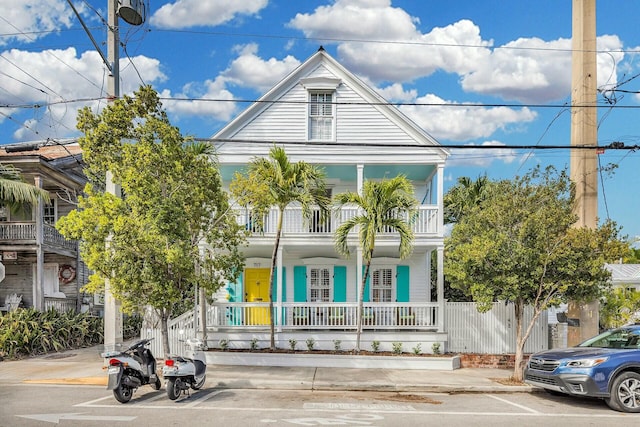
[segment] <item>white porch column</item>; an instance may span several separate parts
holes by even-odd
[[[444,332],[444,313],[445,309],[444,292],[444,275],[443,271],[444,261],[444,246],[439,246],[437,249],[437,291],[438,313],[437,320],[438,332]]]
[[[104,312],[104,344],[106,349],[111,350],[115,348],[115,345],[123,342],[123,318],[120,301],[115,299],[111,292],[110,281],[108,277],[105,281]],[[119,185],[114,184],[111,171],[107,171],[106,188],[106,192],[116,195],[117,197],[121,197],[121,190]],[[105,244],[109,245],[110,237]]]
[[[363,188],[364,174],[363,169],[364,171],[364,165],[362,164],[358,164],[357,167],[357,193],[361,195],[362,193]]]
[[[438,208],[437,221],[437,233],[440,237],[444,235],[444,217],[443,212],[444,204],[443,206],[444,188],[444,164],[438,164],[437,169],[437,200],[436,200]]]
[[[44,272],[43,229],[44,231],[44,208],[42,199],[38,197],[33,215],[35,215],[35,228],[36,250],[36,266],[33,287],[33,305],[36,309],[41,311],[44,310],[44,282],[43,278]],[[41,175],[36,175],[34,179],[34,185],[41,190],[43,187],[43,181]]]
[[[433,284],[432,282],[431,275],[431,269],[432,267],[431,262],[432,252],[434,251],[430,250],[426,252],[425,257],[426,257],[425,262],[426,267],[427,287],[427,292],[426,299],[427,303],[432,301],[431,292]]]
[[[358,318],[361,318],[361,314],[359,310],[360,306],[360,288],[362,284],[363,276],[363,251],[358,240],[358,245],[356,251],[356,281],[357,279],[356,288],[356,301],[358,304],[358,309],[357,314]],[[364,164],[357,164],[357,193],[362,195],[364,179]],[[358,227],[356,227],[355,232],[357,233],[359,232]]]
[[[282,255],[283,251],[282,246],[279,246],[278,251],[276,255],[277,273],[276,280],[276,316],[275,323],[278,332],[282,332],[282,293],[283,285],[282,281],[283,275],[283,266]]]

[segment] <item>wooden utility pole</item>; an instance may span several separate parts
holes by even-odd
[[[572,0],[572,55],[571,146],[597,146],[597,66],[596,43],[596,0]],[[574,149],[570,150],[570,176],[576,187],[576,204],[575,211],[578,216],[577,227],[597,228],[597,210],[598,204],[597,191],[598,185],[597,162],[597,154],[595,149]],[[567,341],[569,346],[575,345],[598,333],[599,321],[599,303],[595,302],[584,304],[570,303],[568,313],[569,324]]]

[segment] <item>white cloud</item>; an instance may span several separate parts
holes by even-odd
[[[0,46],[15,42],[29,43],[46,36],[48,31],[58,30],[71,27],[74,22],[75,17],[66,2],[58,0],[3,0],[0,4],[0,34],[4,34],[0,39]],[[77,5],[79,12],[83,10],[82,5]]]
[[[571,69],[572,63],[570,39],[560,39],[548,42],[537,38],[521,38],[494,50],[484,61],[477,63],[477,68],[462,77],[462,88],[467,91],[501,97],[508,100],[516,100],[526,103],[542,103],[566,98],[571,96]],[[617,36],[600,36],[598,40],[598,50],[607,52],[599,53],[597,58],[598,68],[597,73],[599,86],[615,84],[616,80],[615,65],[623,59],[622,43]]]
[[[392,102],[412,102],[416,99],[417,95],[417,90],[415,89],[405,90],[402,85],[398,83],[393,84],[382,88],[375,89],[385,100]]]
[[[226,82],[224,78],[219,76],[214,80],[207,80],[203,84],[195,83],[184,85],[180,93],[172,94],[167,88],[160,93],[160,98],[186,98],[191,100],[163,100],[163,105],[167,111],[171,112],[179,116],[209,116],[217,120],[224,121],[228,121],[236,113],[237,109],[233,94],[226,89]]]
[[[66,49],[53,49],[36,52],[31,52],[14,49],[2,52],[3,67],[0,76],[0,103],[8,105],[46,105],[46,107],[34,107],[25,119],[24,113],[29,111],[24,107],[3,109],[3,113],[19,114],[24,125],[14,133],[14,137],[19,140],[38,138],[40,134],[56,137],[63,137],[78,133],[75,128],[78,109],[86,105],[97,107],[106,101],[75,101],[82,99],[106,97],[107,71],[98,53],[94,51],[88,51],[78,56],[75,48],[71,47]],[[131,59],[147,84],[164,81],[167,77],[160,71],[160,63],[155,59],[142,56],[138,56]],[[129,93],[138,88],[141,83],[138,74],[128,59],[120,59],[121,77],[121,94]],[[6,117],[0,115],[0,122]]]
[[[237,46],[235,49],[239,52],[239,56],[231,62],[230,66],[220,74],[225,78],[227,82],[244,87],[253,88],[262,94],[271,88],[289,73],[300,65],[300,61],[290,55],[281,60],[272,57],[267,60],[260,58],[257,54],[258,48],[257,44],[252,43],[247,45]]]
[[[469,148],[457,148],[451,149],[451,155],[447,161],[447,167],[461,166],[484,167],[489,167],[492,163],[497,162],[508,164],[512,163],[517,157],[516,151],[508,148],[500,149],[471,148],[477,144],[468,144]],[[499,141],[492,140],[483,142],[481,146],[507,146]]]
[[[289,25],[304,32],[307,37],[330,40],[362,40],[385,41],[386,43],[348,41],[339,43],[338,52],[342,63],[349,69],[377,81],[386,81],[403,82],[430,75],[437,70],[461,74],[472,71],[477,63],[489,55],[488,47],[493,42],[481,40],[479,27],[469,20],[461,20],[445,27],[436,27],[430,32],[423,35],[417,28],[418,19],[407,14],[403,9],[391,7],[389,0],[370,2],[350,0],[338,0],[332,5],[319,7],[311,14],[298,14],[290,21]]]
[[[268,0],[218,0],[214,1],[200,0],[177,0],[176,2],[163,5],[150,19],[152,25],[162,28],[187,28],[197,26],[216,26],[231,21],[241,15],[256,15],[268,4]]]
[[[428,94],[416,99],[415,103],[428,105],[404,105],[399,108],[409,117],[438,140],[463,141],[488,137],[500,129],[505,130],[511,125],[534,121],[537,116],[536,112],[526,108],[517,109],[506,107],[478,107],[450,101],[446,101],[433,94]]]

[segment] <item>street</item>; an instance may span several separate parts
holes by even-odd
[[[297,425],[302,426],[338,425],[343,426],[468,426],[470,421],[477,426],[586,426],[590,425],[605,426],[631,425],[640,422],[640,415],[618,413],[611,410],[601,401],[552,396],[545,393],[465,393],[457,394],[427,393],[401,393],[287,390],[233,389],[206,388],[174,401],[168,400],[165,390],[155,391],[148,387],[140,388],[130,403],[124,405],[117,402],[110,391],[98,386],[14,385],[4,384],[0,392],[0,426],[44,426],[54,424],[65,426],[173,426],[196,425],[261,426]]]

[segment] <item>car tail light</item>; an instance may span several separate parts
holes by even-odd
[[[165,366],[173,367],[175,365],[175,361],[172,359],[167,359],[165,362]]]

